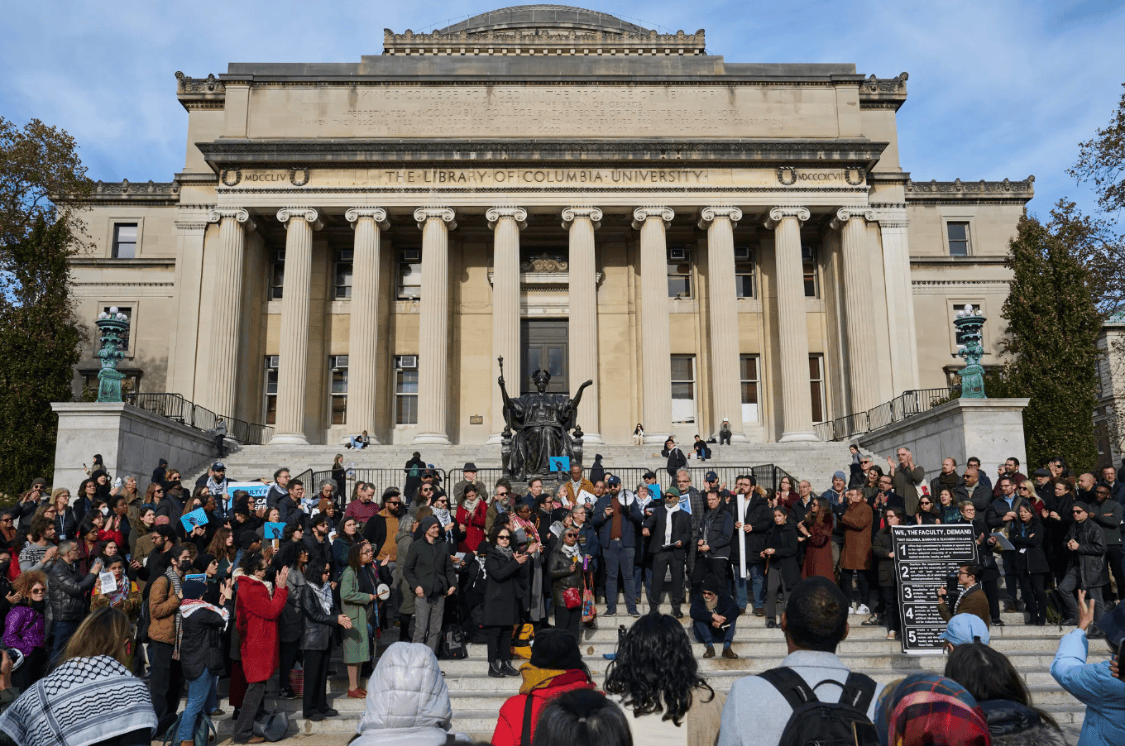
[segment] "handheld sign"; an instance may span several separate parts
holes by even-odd
[[[267,503],[267,497],[270,487],[270,485],[259,482],[229,482],[227,486],[228,493],[232,498],[236,491],[246,491],[249,496],[249,502],[253,510],[265,508]]]
[[[283,538],[284,529],[286,524],[282,522],[266,522],[263,528],[264,538],[267,540],[278,540]]]
[[[661,485],[657,482],[649,485],[647,485],[652,501],[658,504],[662,501]]]
[[[740,577],[744,579],[747,577],[746,558],[745,543],[740,535],[738,538],[740,542],[739,547],[743,550],[739,552],[739,561]],[[746,495],[739,493],[737,497],[738,522],[745,521],[746,511]],[[735,533],[745,536],[745,533],[740,529],[736,529]]]
[[[570,459],[566,456],[551,456],[549,459],[549,468],[555,472],[567,472],[570,468]]]
[[[912,654],[941,654],[943,642],[938,638],[947,625],[939,614],[937,590],[945,585],[949,575],[956,572],[961,564],[976,563],[976,547],[972,526],[968,524],[946,525],[892,526],[892,541],[896,576],[899,587],[899,604],[901,613],[903,653]]]
[[[195,528],[205,526],[209,521],[208,517],[203,508],[198,508],[181,517],[181,521],[186,533],[191,533]]]
[[[112,572],[104,571],[99,574],[100,588],[100,594],[107,594],[117,591],[117,584],[115,575]]]

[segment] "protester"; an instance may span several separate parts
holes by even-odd
[[[1125,682],[1113,675],[1110,662],[1088,663],[1088,631],[1094,622],[1096,605],[1093,599],[1087,600],[1086,591],[1078,590],[1078,607],[1080,611],[1076,629],[1061,638],[1056,656],[1051,666],[1051,675],[1060,686],[1087,707],[1077,746],[1118,746],[1125,742]],[[1114,611],[1099,619],[1099,625],[1111,650],[1119,651],[1125,639],[1125,606],[1119,604]]]
[[[840,573],[839,586],[849,600],[852,598],[852,584],[854,579],[859,589],[859,599],[852,613],[863,615],[870,614],[868,572],[871,562],[873,510],[865,501],[860,490],[852,488],[846,494],[848,505],[840,521],[845,530],[845,538],[840,560]]]
[[[1084,590],[1096,605],[1095,618],[1100,618],[1103,607],[1101,588],[1110,582],[1105,560],[1106,545],[1104,535],[1100,527],[1089,518],[1092,508],[1079,500],[1072,505],[1073,522],[1067,532],[1064,546],[1069,553],[1069,561],[1065,575],[1058,584],[1058,589],[1067,613],[1067,618],[1062,623],[1064,627],[1077,622],[1079,609],[1074,597],[1075,590]],[[1089,632],[1089,636],[1100,636],[1096,627]]]
[[[946,629],[938,636],[943,642],[943,650],[948,653],[953,651],[956,647],[975,642],[979,642],[988,645],[991,641],[989,628],[980,617],[969,613],[960,613],[953,616],[947,624]]]
[[[1019,506],[1017,513],[1017,521],[1008,540],[1017,548],[1015,563],[1021,586],[1021,592],[1029,616],[1027,621],[1029,625],[1045,626],[1047,618],[1047,599],[1045,589],[1045,583],[1049,568],[1043,546],[1045,530],[1037,514],[1028,502]]]
[[[987,599],[980,585],[979,579],[982,571],[979,566],[970,563],[960,565],[956,576],[959,592],[950,605],[945,586],[937,588],[938,612],[946,622],[958,613],[969,613],[980,617],[988,627],[991,622]]]
[[[364,698],[368,692],[360,686],[360,667],[373,658],[370,643],[371,626],[369,618],[375,608],[376,596],[376,587],[370,566],[374,555],[374,550],[370,544],[363,542],[352,545],[348,555],[348,565],[343,572],[340,582],[340,594],[342,613],[350,620],[350,627],[346,627],[343,636],[343,660],[348,670],[349,688],[346,695],[350,698]]]
[[[976,547],[977,565],[981,573],[978,579],[988,602],[991,625],[1004,626],[1000,616],[999,589],[998,584],[1000,573],[993,549],[997,541],[985,523],[984,514],[971,502],[964,502],[960,505],[962,517],[960,523],[972,525]]]
[[[221,635],[228,625],[230,616],[225,606],[231,587],[225,583],[220,590],[217,606],[207,603],[202,598],[207,589],[204,582],[193,580],[183,583],[181,608],[183,635],[180,658],[183,676],[188,686],[188,697],[175,738],[179,743],[193,743],[197,719],[201,714],[213,712],[217,707],[218,696],[217,689],[218,676],[224,670],[224,657],[221,642]]]
[[[21,573],[12,586],[12,591],[19,597],[4,619],[3,647],[18,649],[24,658],[23,663],[12,675],[13,685],[24,691],[44,676],[48,661],[46,629],[46,618],[47,608],[46,599],[47,577],[40,570]]]
[[[714,642],[719,641],[723,642],[722,658],[735,659],[739,657],[732,649],[736,631],[736,620],[740,613],[735,601],[712,577],[705,582],[701,591],[692,602],[689,613],[693,623],[693,630],[696,640],[706,646],[702,658],[708,659],[715,657]]]
[[[932,673],[919,673],[891,682],[878,699],[874,722],[880,746],[991,746],[991,740],[988,725],[976,700],[956,681]]]
[[[898,577],[895,569],[892,530],[894,526],[901,525],[902,511],[898,508],[888,508],[885,513],[886,526],[880,530],[873,540],[872,554],[878,561],[877,576],[884,609],[884,622],[887,630],[886,639],[896,639],[901,630],[900,607],[898,592]],[[879,623],[878,615],[874,614],[861,624],[871,626]]]
[[[262,743],[265,739],[261,736],[253,735],[251,728],[265,694],[266,683],[274,674],[278,666],[278,635],[277,624],[288,599],[288,567],[282,567],[273,583],[266,580],[269,565],[261,553],[252,551],[244,554],[241,564],[242,574],[237,581],[236,623],[240,637],[242,666],[248,685],[239,716],[235,722],[233,734],[233,743]]]
[[[530,557],[526,552],[520,552],[512,548],[512,531],[505,524],[496,523],[489,538],[490,551],[485,562],[486,584],[483,623],[487,636],[487,651],[490,677],[515,676],[520,674],[510,665],[511,653],[510,638],[513,626],[519,622],[517,599],[521,593],[526,593],[521,570]]]
[[[519,694],[511,697],[502,705],[491,741],[492,746],[514,746],[535,741],[536,724],[541,711],[550,700],[564,693],[578,689],[596,690],[596,686],[578,648],[578,640],[564,630],[548,629],[538,633],[533,643],[530,660],[521,669],[522,682]]]
[[[307,567],[300,605],[304,618],[304,629],[300,647],[304,655],[303,718],[316,722],[339,714],[335,709],[328,707],[326,694],[332,637],[336,629],[350,630],[352,626],[350,617],[342,613],[338,604],[334,601],[330,579],[333,570],[330,564],[318,559]]]
[[[428,644],[436,654],[441,630],[446,597],[456,592],[457,580],[450,557],[451,549],[448,543],[438,539],[441,528],[437,517],[429,516],[421,520],[419,530],[422,534],[422,539],[413,542],[405,560],[403,576],[415,595],[415,630],[412,642]]]
[[[553,601],[556,627],[570,632],[575,639],[579,640],[579,628],[582,616],[581,597],[583,586],[583,560],[579,538],[579,530],[572,525],[562,530],[561,542],[556,545],[550,556],[549,568],[552,581]]]
[[[436,657],[427,645],[397,642],[388,647],[378,661],[371,678],[372,686],[366,696],[365,708],[357,728],[358,736],[350,742],[350,746],[444,746],[456,740],[468,740],[466,736],[452,733],[452,709],[448,690]]]
[[[65,541],[59,545],[57,556],[47,566],[49,606],[54,642],[51,658],[56,660],[85,617],[85,596],[92,590],[102,566],[100,560],[94,560],[88,573],[80,573],[76,565],[79,554],[77,542]]]
[[[831,538],[835,524],[834,516],[827,499],[820,497],[815,500],[803,519],[797,524],[798,540],[802,542],[804,549],[804,559],[801,571],[802,579],[818,575],[831,579],[835,579]],[[843,482],[841,477],[838,481]]]
[[[767,586],[765,607],[766,625],[769,629],[779,626],[776,616],[778,593],[782,596],[781,608],[785,607],[789,592],[800,582],[800,570],[797,560],[798,543],[795,527],[790,523],[788,511],[779,506],[773,509],[774,524],[769,533],[765,548],[760,554],[766,562],[766,582]]]

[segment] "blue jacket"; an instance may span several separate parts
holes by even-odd
[[[1087,709],[1077,746],[1119,746],[1125,742],[1125,682],[1112,677],[1108,660],[1087,665],[1088,641],[1084,631],[1077,629],[1061,638],[1057,654],[1051,666],[1051,675],[1065,690],[1085,705]]]
[[[621,534],[622,544],[628,548],[636,548],[636,539],[638,532],[638,528],[644,519],[641,509],[639,500],[632,493],[622,490],[618,497],[619,502],[630,501],[629,507],[623,512],[621,524]],[[612,496],[607,493],[600,498],[595,505],[591,522],[597,533],[599,541],[599,547],[603,549],[610,546],[612,527],[612,520],[606,519],[605,510],[612,505]]]

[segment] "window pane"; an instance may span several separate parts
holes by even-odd
[[[112,251],[112,256],[116,258],[135,258],[135,253],[138,230],[137,224],[118,224],[114,226],[114,233]]]
[[[962,240],[967,239],[967,233],[968,223],[953,222],[947,223],[948,238],[952,240]]]
[[[820,358],[816,356],[809,357],[809,362],[810,380],[820,380]]]
[[[823,404],[821,396],[821,387],[819,382],[814,381],[810,383],[811,389],[810,389],[812,408],[812,416],[814,422],[821,422],[825,421],[823,414]]]
[[[747,381],[741,384],[742,398],[742,404],[757,404],[757,382]]]
[[[736,276],[736,296],[742,298],[749,298],[753,297],[753,276],[750,274],[740,274]]]
[[[346,408],[347,396],[332,396],[332,424],[337,425],[346,424]]]
[[[556,378],[563,375],[563,349],[559,347],[548,347],[548,370],[553,378]]]
[[[970,239],[968,222],[949,222],[947,225],[947,235],[950,255],[955,256],[967,256],[969,253],[969,247]]]
[[[690,297],[690,277],[686,276],[669,276],[668,281],[668,295],[673,298],[678,297],[685,298]]]
[[[399,424],[417,424],[417,396],[398,396],[396,399],[396,422]]]
[[[416,394],[418,390],[418,370],[404,370],[398,372],[396,388],[396,393],[403,394]]]
[[[753,356],[740,356],[741,380],[757,380],[757,357]]]
[[[276,424],[277,398],[276,396],[267,396],[265,424],[272,425]]]
[[[278,390],[278,371],[274,369],[267,371],[266,382],[266,394],[277,394]]]
[[[332,385],[331,392],[334,394],[342,394],[347,393],[347,369],[342,370],[336,370],[332,371]]]
[[[672,399],[693,399],[693,393],[694,383],[675,383],[671,383]]]
[[[968,243],[965,241],[955,241],[951,240],[949,243],[949,251],[951,256],[968,256]]]

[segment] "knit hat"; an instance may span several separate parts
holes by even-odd
[[[205,573],[212,562],[216,559],[214,555],[208,554],[201,554],[196,557],[192,564],[192,567],[202,573]]]
[[[198,600],[206,593],[207,587],[206,583],[198,580],[189,580],[182,583],[181,588],[182,594],[182,598],[186,600],[191,599]]]
[[[833,475],[833,479],[837,479],[846,480],[846,474],[842,471],[836,471]]]
[[[541,669],[556,670],[585,669],[577,640],[566,629],[548,628],[537,633],[533,643],[530,661],[531,665]]]
[[[988,746],[991,742],[988,725],[975,698],[963,687],[955,681],[933,673],[911,675],[886,685],[877,703],[874,721],[881,746]]]
[[[250,548],[255,543],[261,540],[257,533],[250,530],[242,532],[239,536],[239,545],[241,549],[246,550]]]

